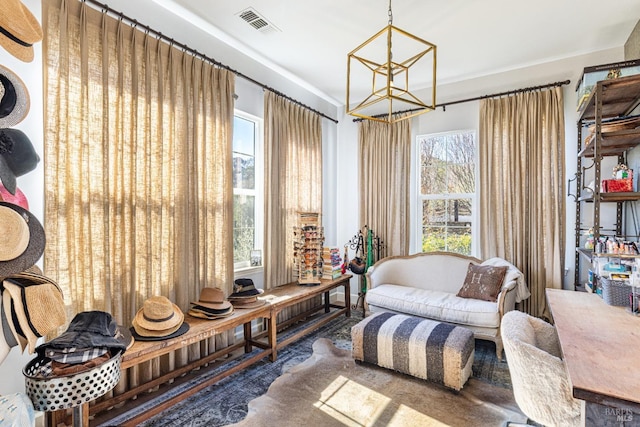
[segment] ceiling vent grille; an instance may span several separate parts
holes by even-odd
[[[280,29],[259,13],[251,7],[237,13],[238,16],[254,28],[264,34],[274,32],[280,32]]]

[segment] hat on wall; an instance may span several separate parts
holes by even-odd
[[[234,291],[230,296],[229,294],[229,299],[239,298],[246,297],[251,297],[263,293],[263,290],[259,289],[256,289],[252,280],[248,278],[239,278],[234,281]]]
[[[34,57],[33,44],[43,39],[43,34],[42,29],[38,21],[35,17],[24,4],[18,0],[4,0],[3,5],[0,9],[0,45],[17,58],[25,62],[31,62]]]
[[[17,129],[8,128],[6,129],[0,129],[0,179],[5,188],[13,195],[16,191],[16,178],[25,174],[35,169],[40,159],[29,139],[23,132]]]
[[[30,273],[21,273],[4,279],[2,283],[5,292],[10,293],[12,306],[12,314],[18,320],[14,326],[20,326],[15,331],[27,340],[29,354],[34,353],[38,339],[55,330],[66,322],[66,315],[62,293],[58,285],[48,277]]]
[[[0,65],[0,128],[10,128],[22,121],[26,116],[29,110],[30,104],[29,94],[25,84],[16,74],[4,66]]]
[[[4,311],[3,306],[0,302],[0,364],[2,363],[8,354],[12,347],[17,346],[17,341],[11,329],[10,330]]]
[[[132,322],[132,333],[136,340],[155,340],[171,338],[183,334],[188,331],[189,325],[184,320],[184,315],[178,306],[174,304],[167,298],[163,296],[152,296],[143,302],[143,307],[136,314]]]
[[[25,209],[14,204],[2,201],[0,205],[0,240],[0,278],[25,271],[34,265],[44,252],[45,244],[45,234],[42,226],[35,216]]]
[[[11,345],[9,341],[10,337],[7,331],[11,331],[11,334],[17,342],[22,353],[27,346],[27,340],[21,335],[21,331],[15,311],[13,302],[10,293],[0,286],[2,289],[2,312],[3,330],[8,343]]]
[[[11,194],[4,186],[0,181],[0,201],[3,201],[17,205],[27,210],[29,209],[28,201],[26,197],[22,191],[17,187],[16,188],[15,194]]]

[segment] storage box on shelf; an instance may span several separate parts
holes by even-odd
[[[608,79],[623,77],[640,74],[640,59],[614,63],[585,67],[583,73],[576,86],[577,98],[577,106],[578,112],[584,106],[597,82]]]
[[[634,190],[631,175],[623,185],[619,182],[606,181],[606,193],[602,185],[603,179],[610,179],[610,174],[602,175],[602,161],[605,156],[617,156],[617,164],[624,164],[629,151],[640,145],[640,118],[636,115],[640,101],[640,74],[612,79],[597,81],[582,106],[577,124],[578,134],[577,172],[575,178],[577,190],[574,196],[576,204],[575,245],[577,249],[576,254],[575,282],[577,286],[582,281],[581,264],[590,259],[589,251],[584,250],[583,236],[588,230],[593,229],[593,239],[597,242],[605,229],[610,236],[626,236],[623,227],[625,202],[640,200],[640,193]],[[602,204],[611,205],[615,212],[614,224],[601,224],[601,210]],[[591,214],[588,219],[584,207],[585,202],[592,204]],[[583,168],[583,160],[588,158],[589,162]],[[616,191],[611,191],[611,184]],[[588,187],[587,182],[593,182]]]

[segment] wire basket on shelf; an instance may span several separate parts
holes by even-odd
[[[604,277],[600,277],[597,279],[602,290],[602,296],[606,304],[617,306],[629,306],[630,297],[632,290],[632,288],[629,284],[628,280],[621,280],[611,279]]]

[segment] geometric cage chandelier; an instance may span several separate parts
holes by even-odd
[[[388,123],[395,123],[434,110],[436,106],[436,45],[433,44],[394,26],[391,5],[391,0],[389,0],[388,25],[348,54],[347,71],[346,109],[348,114],[365,119]],[[356,98],[355,90],[352,86],[354,81],[360,82],[370,80],[370,91]],[[428,88],[431,84],[431,98],[428,103],[419,99],[413,92],[418,88]],[[356,99],[354,102],[355,106],[351,108],[352,97]]]

